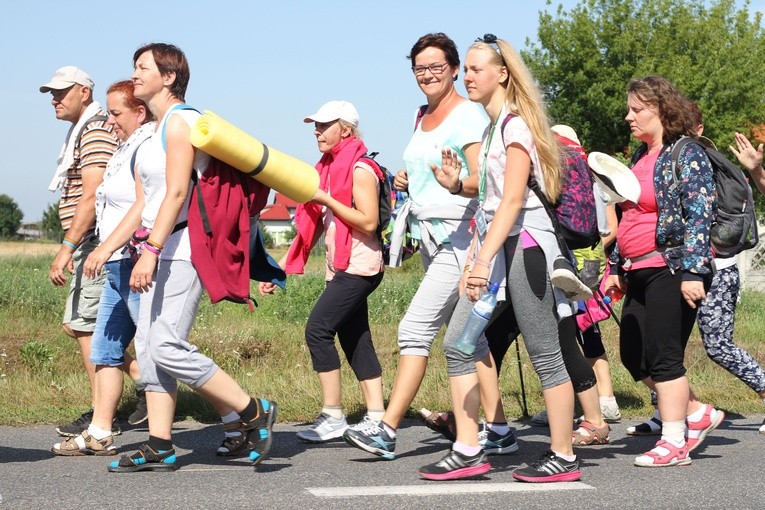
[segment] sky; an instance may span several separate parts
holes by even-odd
[[[34,2],[6,1],[0,5],[0,102],[5,120],[0,125],[0,194],[10,195],[22,208],[25,223],[39,220],[48,204],[56,202],[59,195],[47,190],[69,123],[56,120],[49,95],[38,92],[60,66],[75,65],[88,72],[95,82],[94,98],[105,105],[105,91],[111,83],[131,77],[133,51],[147,42],[170,42],[182,48],[190,62],[191,78],[185,101],[199,109],[213,111],[269,146],[312,164],[320,158],[311,126],[302,121],[326,101],[340,99],[351,101],[359,109],[362,137],[369,149],[380,153],[377,159],[393,173],[402,167],[402,154],[412,130],[415,109],[426,101],[417,86],[406,57],[415,41],[425,33],[443,31],[456,41],[462,61],[469,45],[484,33],[494,33],[520,50],[526,46],[527,38],[536,41],[539,10],[571,9],[578,0],[553,0],[549,7],[544,0],[519,1],[389,0],[385,2],[359,1],[273,1],[136,0],[120,3],[85,0],[67,3],[42,0]],[[461,75],[456,88],[464,96]]]

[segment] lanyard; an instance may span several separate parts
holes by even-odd
[[[492,126],[488,136],[484,152],[482,164],[479,170],[479,202],[483,203],[485,195],[486,179],[488,156],[493,136],[499,117]]]

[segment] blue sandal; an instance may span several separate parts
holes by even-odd
[[[176,457],[174,449],[156,452],[146,444],[142,444],[136,453],[131,456],[122,455],[120,459],[111,463],[108,467],[109,472],[125,473],[129,472],[146,471],[174,471],[178,469],[176,462]]]

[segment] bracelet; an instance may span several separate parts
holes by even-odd
[[[63,239],[61,244],[62,244],[69,247],[73,250],[76,250],[77,246],[72,242],[66,238]]]
[[[160,255],[162,250],[157,248],[151,244],[145,243],[144,248],[148,251],[158,256]]]
[[[482,280],[487,281],[488,279],[484,277],[481,277],[473,276],[472,275],[467,278],[470,278],[478,279]]]
[[[488,268],[490,267],[490,262],[482,259],[480,257],[476,256],[474,259],[474,264],[482,266]]]
[[[464,181],[460,180],[458,182],[458,188],[455,192],[449,191],[449,193],[453,195],[457,195],[461,193],[463,190],[463,182]]]
[[[150,239],[147,239],[145,242],[146,244],[155,248],[160,251],[162,250],[164,246],[161,244],[155,242]]]

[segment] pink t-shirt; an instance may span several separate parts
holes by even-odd
[[[351,229],[352,244],[349,265],[345,272],[360,276],[373,276],[383,271],[384,267],[380,243],[376,233],[367,234],[355,229]],[[334,216],[330,210],[325,208],[324,216],[325,242],[327,250],[326,255],[326,280],[330,281],[334,277],[335,271],[333,264],[335,249],[336,224],[334,220]],[[376,177],[378,195],[380,183],[374,171],[368,164],[357,162],[353,171],[367,171]]]
[[[661,151],[651,154],[646,154],[637,161],[632,170],[641,186],[641,193],[637,204],[630,201],[625,201],[621,203],[623,214],[617,230],[617,241],[620,252],[623,257],[629,259],[635,258],[657,250],[656,239],[656,227],[658,219],[658,210],[655,196],[654,177],[654,170],[656,162]],[[659,253],[654,256],[634,263],[628,268],[632,270],[651,267],[664,267],[665,262]]]

